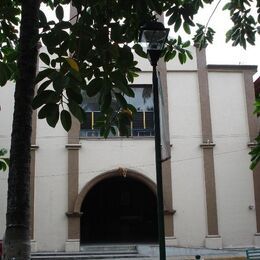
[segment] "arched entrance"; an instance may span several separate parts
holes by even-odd
[[[113,177],[103,179],[93,186],[86,195],[81,206],[81,212],[84,214],[81,216],[80,227],[80,237],[81,243],[118,243],[141,242],[157,242],[157,222],[156,197],[153,191],[145,184],[139,180],[132,177],[113,176]]]

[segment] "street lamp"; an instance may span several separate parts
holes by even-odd
[[[160,121],[159,104],[158,79],[156,69],[159,58],[163,49],[169,33],[169,29],[165,28],[163,24],[159,22],[150,22],[141,27],[139,41],[145,43],[147,46],[147,51],[148,57],[153,68],[153,87],[154,109],[154,119],[155,141],[155,150],[156,170],[157,192],[157,205],[158,227],[159,244],[160,252],[160,260],[166,260],[165,245],[164,219],[163,189],[162,178],[162,169],[161,146]]]

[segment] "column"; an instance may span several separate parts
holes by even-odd
[[[256,115],[253,114],[254,109],[255,95],[254,89],[253,76],[256,71],[256,67],[252,67],[252,69],[246,70],[243,71],[244,78],[244,82],[246,101],[247,112],[249,132],[249,140],[248,147],[252,149],[255,145],[254,139],[255,139],[259,132],[259,130],[257,126],[257,119]],[[260,166],[259,163],[253,171],[253,177],[254,189],[255,201],[256,223],[256,229],[257,231],[255,235],[254,240],[255,246],[259,247],[260,245]]]
[[[177,245],[177,240],[174,235],[174,221],[173,216],[176,210],[173,210],[172,187],[172,183],[171,162],[171,158],[170,158],[162,162],[162,176],[163,186],[164,208],[164,217],[165,227],[166,245],[172,246]],[[164,101],[164,107],[159,108],[164,110],[165,122],[166,124],[164,129],[166,132],[166,136],[168,136],[167,141],[168,149],[171,149],[170,145],[169,132],[168,98],[167,77],[167,70],[165,62],[160,60],[158,65],[158,69],[162,88],[162,92]]]
[[[78,195],[78,189],[79,167],[79,150],[81,147],[79,141],[80,123],[73,116],[72,123],[72,127],[68,134],[68,143],[66,147],[68,151],[68,212],[66,212],[68,219],[68,238],[66,242],[65,249],[67,251],[80,251],[80,212],[74,212],[74,207],[76,199]]]
[[[203,150],[204,169],[206,198],[207,225],[207,235],[205,239],[205,246],[208,248],[222,248],[222,240],[219,234],[218,227],[217,203],[216,194],[215,178],[213,149],[215,145],[213,142],[212,133],[211,119],[210,108],[209,91],[208,80],[208,74],[206,62],[206,58],[205,49],[199,51],[197,48],[196,52],[197,60],[198,78],[200,101],[201,112],[202,134],[202,142],[200,146]]]

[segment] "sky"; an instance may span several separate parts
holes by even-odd
[[[260,37],[259,33],[256,37],[256,42],[255,46],[248,44],[246,50],[239,46],[233,47],[230,42],[228,43],[225,42],[225,35],[226,31],[232,27],[232,23],[228,11],[222,11],[223,6],[228,1],[222,0],[216,11],[213,15],[210,21],[209,26],[213,28],[217,32],[214,36],[214,40],[213,44],[208,46],[206,51],[207,53],[207,64],[229,64],[254,65],[258,65],[258,72],[254,76],[254,80],[260,76]],[[216,5],[217,1],[213,1],[216,3],[207,6],[200,14],[196,21],[202,24],[206,24]]]

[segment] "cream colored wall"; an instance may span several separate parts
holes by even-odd
[[[48,126],[45,120],[38,120],[37,125],[37,140],[36,142],[39,148],[36,152],[36,156],[35,199],[35,239],[37,243],[37,248],[39,251],[64,250],[65,242],[67,238],[67,217],[65,214],[67,211],[67,176],[68,172],[67,161],[67,151],[65,147],[67,143],[67,133],[62,128],[60,124],[57,125],[55,129]]]
[[[249,150],[247,146],[249,139],[244,84],[242,73],[231,73],[211,72],[209,75],[210,97],[212,123],[213,131],[213,139],[216,144],[214,151],[218,215],[219,227],[219,232],[223,239],[223,247],[231,247],[253,245],[253,237],[256,230],[255,210],[249,210],[249,205],[254,205],[253,177],[249,167],[250,160],[248,154]]]
[[[211,112],[213,132],[213,139],[216,144],[214,150],[219,231],[222,238],[224,247],[252,245],[254,232],[256,232],[255,212],[247,207],[254,204],[252,173],[248,169],[249,161],[247,144],[249,140],[248,133],[245,98],[242,73],[222,73],[210,72],[209,77]],[[196,69],[196,63],[193,59],[183,67],[173,62],[167,65],[170,71],[167,76],[168,85],[170,132],[170,139],[172,146],[172,177],[173,207],[176,211],[174,218],[174,232],[180,246],[204,246],[204,240],[207,233],[207,229],[203,164],[203,155],[200,147],[201,139],[201,127],[199,91]],[[36,153],[35,202],[35,239],[39,251],[64,250],[64,246],[67,239],[67,218],[65,214],[67,210],[67,171],[67,134],[59,125],[54,129],[50,128],[44,120],[37,120],[37,139],[36,144],[40,146]],[[120,167],[134,170],[149,177],[155,182],[154,149],[154,142],[153,138],[128,139],[116,138],[112,139],[80,139],[82,147],[79,151],[79,191],[92,179],[100,174]],[[13,100],[13,88],[0,88],[0,103],[1,107],[0,116],[0,145],[9,148]],[[6,173],[0,173],[0,240],[3,235],[5,224],[5,215],[7,182]],[[151,66],[146,64],[149,68],[135,80],[136,84],[151,84]],[[180,68],[186,70],[181,73]]]
[[[14,93],[14,86],[13,82],[9,82],[6,86],[0,88],[0,149],[4,148],[10,151],[10,142],[12,123],[14,99],[13,97]],[[0,240],[2,239],[5,231],[5,217],[7,201],[7,185],[8,171],[4,172],[0,171]]]
[[[173,72],[168,74],[169,119],[170,123],[170,139],[173,146],[172,151],[172,179],[173,201],[173,207],[176,211],[174,218],[174,224],[175,234],[179,245],[186,246],[203,246],[206,230],[205,192],[204,183],[203,164],[202,151],[200,147],[201,139],[201,124],[198,85],[197,76],[197,72]]]
[[[142,139],[134,141],[132,138],[126,139],[119,138],[114,140],[109,139],[107,140],[81,140],[82,147],[80,151],[80,159],[79,157],[80,166],[79,191],[85,186],[87,182],[94,178],[98,175],[115,169],[116,170],[120,167],[130,169],[138,172],[148,177],[155,182],[154,151],[154,143],[153,139]]]

